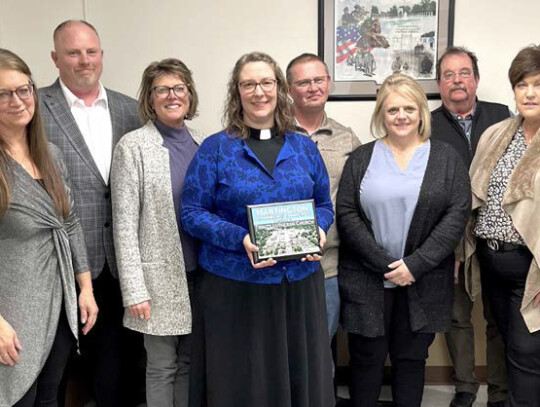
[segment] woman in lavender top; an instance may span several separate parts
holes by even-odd
[[[187,167],[195,153],[200,139],[196,132],[186,126],[184,121],[196,116],[198,99],[190,70],[178,59],[167,59],[149,64],[143,74],[139,99],[139,113],[146,125],[124,136],[115,149],[111,174],[114,226],[114,236],[123,301],[125,307],[124,326],[143,333],[147,357],[146,381],[148,405],[182,407],[187,405],[190,359],[191,308],[190,303],[194,273],[197,267],[197,245],[194,239],[185,234],[179,219],[180,193]]]
[[[454,250],[464,230],[470,205],[470,187],[467,172],[458,155],[447,145],[428,138],[430,133],[430,115],[424,91],[418,83],[406,75],[394,74],[385,80],[379,92],[371,123],[371,132],[378,140],[360,147],[352,153],[344,168],[337,199],[337,222],[341,239],[339,273],[342,298],[342,326],[348,333],[352,375],[351,394],[353,406],[376,407],[382,381],[384,362],[388,353],[392,363],[392,390],[395,407],[420,407],[424,382],[425,359],[436,332],[444,331],[450,319],[453,290]]]

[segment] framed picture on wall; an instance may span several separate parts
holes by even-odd
[[[423,86],[429,98],[439,98],[436,80],[436,60],[453,41],[454,0],[319,0],[319,54],[329,67],[332,83],[329,100],[374,100],[378,89],[388,75],[399,72],[412,76]]]

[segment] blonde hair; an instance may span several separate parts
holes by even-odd
[[[419,83],[412,78],[403,74],[397,73],[387,77],[384,81],[380,89],[377,94],[376,105],[371,119],[370,128],[370,132],[374,138],[381,138],[387,135],[387,130],[384,124],[384,104],[388,96],[393,93],[397,93],[413,101],[418,105],[420,118],[420,122],[418,132],[422,140],[426,140],[430,136],[431,126],[430,121],[431,117],[425,92]]]

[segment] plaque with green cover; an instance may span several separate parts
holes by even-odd
[[[319,231],[315,211],[314,200],[305,200],[253,205],[246,205],[248,218],[250,236],[252,243],[258,247],[259,251],[254,253],[254,263],[271,258],[275,260],[283,260],[301,258],[309,254],[321,254],[321,249],[319,245]]]

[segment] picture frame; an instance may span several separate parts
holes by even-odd
[[[258,252],[253,253],[255,263],[271,258],[278,261],[302,258],[309,254],[321,254],[321,249],[319,245],[319,231],[313,199],[295,201],[250,205],[246,206],[248,219],[250,239],[258,248]]]
[[[447,47],[453,44],[454,14],[455,0],[325,0],[319,0],[318,13],[318,54],[327,64],[331,78],[330,101],[375,100],[377,92],[384,78],[395,72],[402,72],[415,78],[423,87],[429,99],[440,99],[435,75],[437,59]]]

